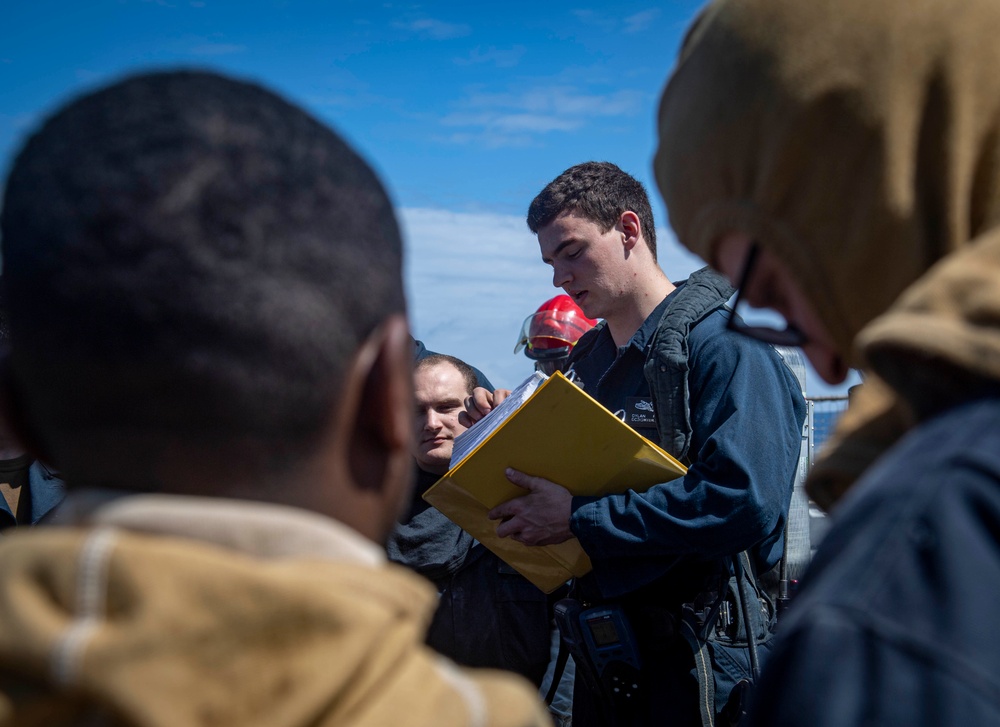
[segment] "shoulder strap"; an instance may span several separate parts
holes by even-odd
[[[660,446],[682,461],[688,454],[692,430],[689,410],[688,359],[689,353],[687,337],[691,327],[710,313],[724,306],[735,290],[724,277],[706,267],[693,273],[676,295],[661,318],[647,356],[644,373],[654,401]]]

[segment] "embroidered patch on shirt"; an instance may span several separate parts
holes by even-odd
[[[630,397],[626,399],[625,416],[625,422],[631,426],[639,426],[650,427],[656,425],[656,418],[652,398],[636,397]]]

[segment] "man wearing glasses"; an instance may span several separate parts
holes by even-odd
[[[721,277],[705,269],[674,285],[656,263],[655,230],[648,198],[640,183],[613,164],[591,162],[572,167],[549,184],[531,203],[527,224],[538,236],[542,259],[553,269],[553,284],[571,296],[588,316],[605,322],[579,340],[569,362],[587,392],[612,411],[624,412],[626,422],[689,465],[688,475],[647,490],[597,498],[572,497],[562,485],[515,471],[508,476],[528,494],[494,509],[490,516],[501,521],[496,532],[531,545],[557,543],[576,535],[593,562],[594,572],[576,584],[576,594],[583,603],[620,605],[633,628],[641,660],[642,687],[632,707],[605,698],[603,718],[594,703],[602,699],[578,681],[573,723],[640,724],[702,724],[724,709],[735,683],[751,675],[746,633],[736,614],[739,601],[728,597],[734,557],[745,551],[746,576],[754,584],[780,560],[805,410],[799,385],[775,351],[727,331],[729,286]],[[773,612],[766,599],[753,594],[748,605],[753,641],[761,659],[767,649]]]
[[[720,0],[709,4],[691,29],[661,101],[656,176],[679,241],[728,276],[753,305],[773,307],[789,324],[784,331],[750,331],[756,336],[798,343],[827,383],[841,383],[849,366],[865,371],[864,383],[806,485],[813,498],[834,506],[831,525],[789,611],[757,692],[749,725],[838,727],[850,725],[964,726],[1000,724],[1000,633],[995,626],[1000,575],[1000,158],[1000,47],[996,41],[1000,4],[989,0],[881,0]]]

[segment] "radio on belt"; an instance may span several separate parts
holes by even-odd
[[[633,632],[621,607],[613,604],[584,608],[580,602],[573,599],[564,599],[555,604],[556,618],[563,638],[573,656],[579,671],[583,666],[584,676],[613,702],[628,704],[634,703],[641,688],[640,673],[641,664]]]

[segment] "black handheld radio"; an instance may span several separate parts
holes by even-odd
[[[608,703],[618,708],[630,709],[635,706],[643,688],[640,676],[641,663],[633,631],[621,607],[613,604],[586,608],[576,599],[562,599],[554,605],[555,619],[562,638],[573,657],[577,668],[592,690],[602,695]]]

